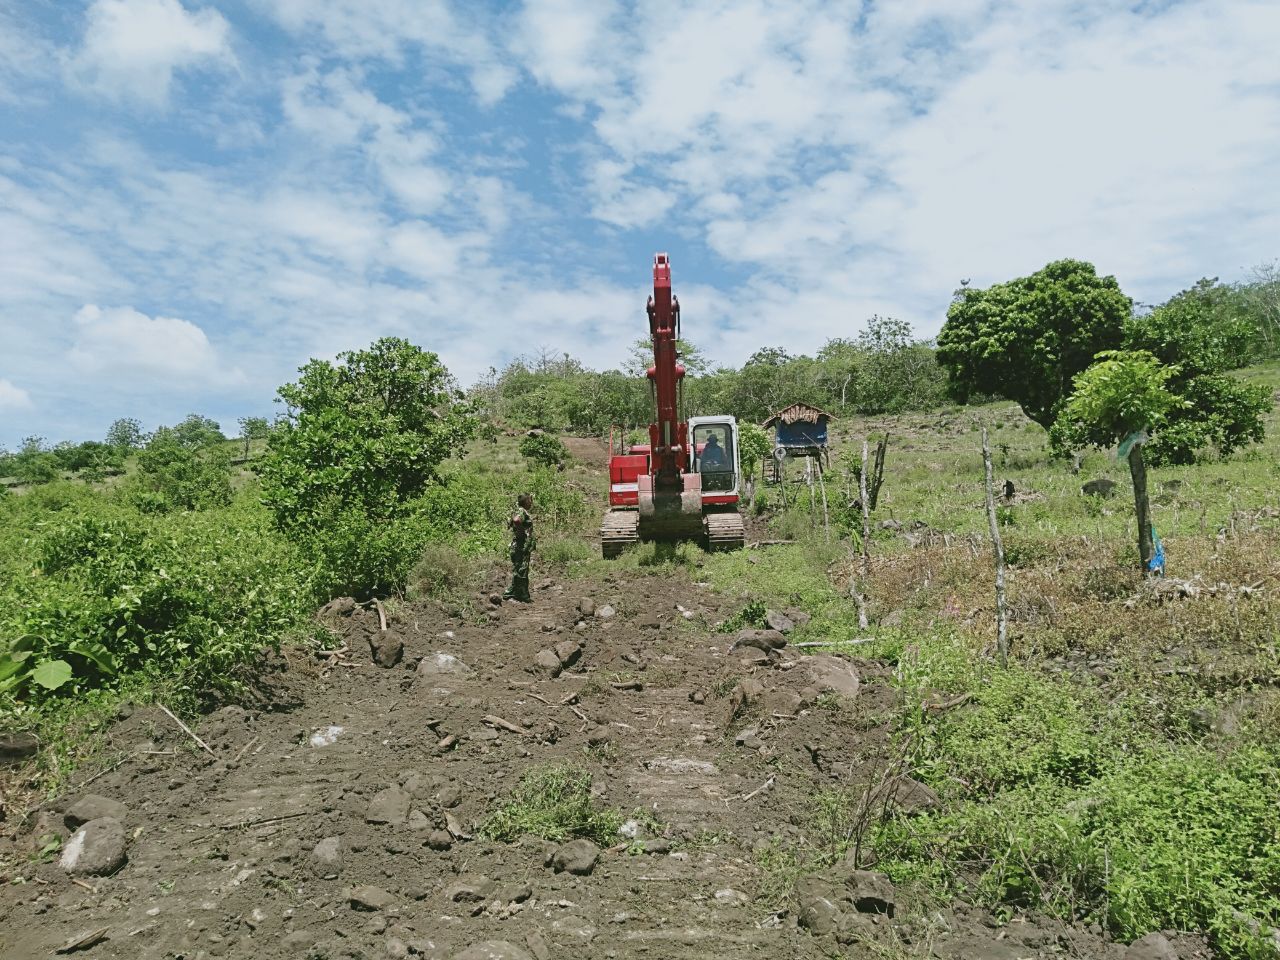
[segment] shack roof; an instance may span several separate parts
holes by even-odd
[[[803,403],[795,403],[771,415],[761,426],[767,428],[775,426],[779,423],[790,425],[800,421],[814,424],[832,421],[836,419],[830,414],[815,406]]]

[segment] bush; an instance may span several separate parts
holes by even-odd
[[[558,467],[568,459],[568,450],[559,438],[547,432],[529,433],[519,443],[519,453],[533,466]]]
[[[591,778],[588,773],[568,765],[549,765],[534,768],[525,774],[509,800],[486,818],[480,828],[481,835],[497,841],[512,842],[530,834],[556,843],[583,836],[604,847],[617,840],[617,831],[623,820],[619,812],[598,807],[591,796]]]
[[[221,445],[201,446],[183,441],[182,436],[176,429],[160,428],[138,455],[139,472],[130,486],[130,492],[137,507],[145,512],[167,512],[173,510],[200,510],[229,505],[232,501],[231,466],[229,454]]]

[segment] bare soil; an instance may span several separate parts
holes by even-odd
[[[927,807],[932,800],[895,776],[887,730],[895,698],[883,666],[813,658],[785,647],[771,658],[710,629],[733,612],[727,601],[685,574],[624,573],[598,581],[541,582],[531,605],[490,603],[497,582],[477,586],[481,613],[464,620],[433,604],[394,607],[384,633],[375,610],[357,608],[329,613],[347,648],[339,657],[294,648],[266,662],[262,702],[219,709],[192,726],[212,756],[157,708],[139,708],[118,720],[104,745],[105,772],[11,826],[6,853],[19,856],[21,883],[0,887],[0,957],[46,959],[62,948],[92,958],[316,957],[681,958],[798,957],[1122,957],[1126,949],[1090,932],[1023,917],[1002,923],[966,904],[925,903],[898,889],[893,915],[844,905],[838,929],[824,927],[811,899],[858,882],[849,868],[831,868],[799,898],[763,866],[760,848],[816,842],[812,799],[820,791],[865,784],[901,786],[896,804]],[[533,837],[509,844],[480,839],[479,825],[533,765],[568,761],[590,772],[599,804],[641,816],[639,834],[605,849],[591,874],[554,873],[547,860],[558,845]],[[87,793],[126,804],[127,864],[110,876],[71,879],[58,862],[32,859],[40,835],[64,827],[65,811]],[[581,642],[578,661],[554,678],[538,670],[536,655],[568,639]],[[391,823],[368,822],[374,797],[396,786],[410,797],[406,806],[390,794]],[[342,862],[316,865],[316,844],[337,837]],[[856,693],[822,692],[834,670],[857,679]],[[402,641],[402,659],[390,668],[375,663],[374,647],[391,654]],[[463,672],[431,672],[419,664],[455,666],[437,653],[457,658]]]

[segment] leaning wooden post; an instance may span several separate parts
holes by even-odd
[[[821,498],[823,510],[824,528],[826,541],[830,542],[830,529],[828,501],[825,486],[824,475],[820,458],[818,464],[818,482],[821,493]]]
[[[986,424],[982,428],[982,449],[985,472],[986,502],[989,524],[995,557],[996,573],[997,633],[997,643],[1001,665],[1007,667],[1008,655],[1007,612],[1005,589],[1005,558],[997,518],[994,496],[993,468]]]
[[[866,594],[869,566],[870,514],[868,502],[867,483],[868,457],[868,444],[865,437],[862,446],[861,469],[859,483],[862,518],[862,538],[859,571],[859,585],[856,597],[858,608],[860,630],[866,630],[868,625]]]
[[[1143,577],[1153,576],[1152,563],[1154,551],[1150,505],[1147,483],[1147,476],[1143,451],[1143,438],[1139,437],[1131,446],[1128,455],[1128,460],[1133,484],[1138,531],[1138,544]]]

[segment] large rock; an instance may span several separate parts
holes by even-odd
[[[63,848],[60,864],[69,874],[102,876],[113,873],[121,868],[126,861],[126,849],[127,843],[125,829],[120,820],[110,817],[103,817],[85,823],[69,838]]]
[[[397,900],[394,895],[380,888],[368,885],[364,885],[355,888],[350,891],[347,898],[352,908],[359,911],[368,912],[377,912],[389,909],[396,904]]]
[[[791,618],[785,614],[777,611],[766,611],[765,618],[765,622],[769,629],[784,635],[790,634],[795,628],[795,624]]]
[[[88,794],[83,796],[68,808],[64,815],[64,822],[68,829],[74,831],[84,824],[97,819],[108,817],[123,822],[128,818],[129,808],[122,802],[95,794]]]
[[[805,659],[803,663],[810,685],[820,693],[833,693],[848,697],[855,697],[859,690],[860,684],[858,675],[852,664],[838,657],[827,655],[815,655]]]
[[[896,894],[892,883],[887,876],[874,872],[862,870],[854,870],[846,880],[846,886],[855,909],[862,913],[884,914],[892,917],[896,910]]]
[[[402,638],[390,632],[381,630],[369,636],[369,644],[372,656],[376,664],[384,668],[390,668],[396,666],[402,660],[404,649],[404,643]]]
[[[316,844],[310,856],[310,865],[316,876],[325,879],[336,878],[341,871],[343,863],[343,849],[342,838],[338,836],[331,836],[323,839]]]
[[[416,669],[416,675],[427,677],[445,675],[466,675],[473,672],[471,668],[455,656],[444,652],[436,652],[423,657],[418,663]]]
[[[899,812],[908,815],[916,815],[934,811],[942,805],[936,792],[930,786],[908,777],[902,776],[893,779],[883,788],[885,800]]]
[[[1124,953],[1123,960],[1179,960],[1179,955],[1170,942],[1162,933],[1153,932],[1132,943]]]
[[[495,889],[494,881],[486,877],[478,875],[464,875],[444,890],[444,896],[447,901],[457,903],[480,903],[488,899]]]
[[[486,941],[471,946],[453,956],[452,960],[534,960],[533,955],[523,948],[508,941]]]
[[[1082,493],[1087,496],[1098,496],[1104,498],[1110,498],[1116,495],[1117,482],[1104,478],[1100,478],[1089,481],[1082,485]]]
[[[35,755],[39,746],[39,740],[32,734],[28,733],[0,734],[0,766],[10,765],[19,763]]]
[[[378,792],[372,799],[366,813],[366,822],[376,824],[403,825],[407,819],[412,798],[406,791],[396,785]]]
[[[582,648],[578,641],[569,639],[562,641],[554,646],[553,651],[564,668],[568,668],[574,665],[581,656]]]
[[[585,838],[579,838],[563,845],[555,851],[552,857],[552,866],[555,872],[568,872],[575,875],[583,876],[591,874],[600,856],[600,848],[593,842]]]
[[[557,678],[563,669],[563,664],[553,649],[543,649],[536,654],[533,666],[534,670],[550,679]]]
[[[841,916],[839,903],[840,895],[829,882],[817,877],[805,877],[796,884],[796,891],[799,925],[817,937],[834,933]]]
[[[784,647],[787,643],[786,637],[779,631],[772,629],[763,630],[759,629],[742,629],[737,635],[730,649],[737,649],[743,647],[753,647],[767,653]]]

